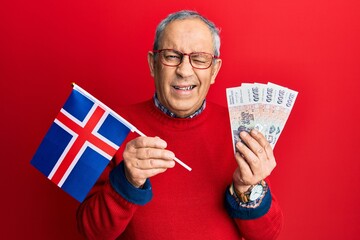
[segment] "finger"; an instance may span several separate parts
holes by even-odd
[[[240,141],[238,143],[237,141],[236,148],[239,150],[236,153],[235,157],[238,164],[241,170],[243,170],[246,172],[251,172],[252,174],[251,160],[249,163],[249,159],[251,158],[255,158],[256,157],[246,145]]]
[[[167,147],[167,143],[165,141],[158,137],[142,137],[142,136],[133,140],[134,147],[137,148],[155,148],[164,149]]]
[[[241,139],[245,142],[249,149],[251,150],[252,154],[249,153],[249,157],[255,161],[256,161],[256,158],[258,158],[263,160],[267,159],[267,155],[264,148],[263,147],[258,141],[257,139],[256,139],[251,135],[244,131],[240,133],[240,135]],[[255,130],[252,131],[256,131],[259,136],[260,134],[259,138],[261,138],[261,135],[263,135]],[[254,157],[255,155],[255,159]]]
[[[250,132],[250,133],[253,138],[255,138],[265,151],[266,154],[268,159],[273,159],[274,157],[273,150],[270,144],[266,139],[262,133],[254,129]]]
[[[144,160],[139,160],[135,161],[135,168],[143,170],[156,169],[160,169],[165,168],[163,169],[172,168],[175,166],[175,161],[171,159],[167,160],[155,159],[148,159]]]
[[[256,141],[246,132],[242,132],[241,131],[240,136],[242,140],[243,141],[239,141],[236,143],[236,147],[238,151],[242,154],[244,159],[249,163],[251,168],[252,161],[253,163],[257,162],[258,158],[252,150],[250,145],[254,145]]]
[[[149,159],[155,159],[170,160],[174,159],[175,155],[173,152],[165,149],[151,148],[141,148],[137,149],[135,157],[142,160]]]
[[[243,155],[243,157],[247,162],[249,166],[254,177],[258,178],[258,177],[263,175],[263,167],[265,163],[266,165],[267,160],[267,156],[265,151],[257,141],[246,132],[241,132],[240,135],[241,138],[247,145],[238,142],[237,147],[239,150]]]
[[[241,155],[238,151],[235,155],[235,158],[238,164],[239,168],[239,176],[237,176],[240,182],[244,185],[248,185],[251,180],[253,177],[253,173],[247,161]]]

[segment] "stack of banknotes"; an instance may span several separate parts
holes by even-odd
[[[228,107],[232,133],[234,150],[236,150],[235,145],[238,141],[241,141],[239,135],[241,131],[245,131],[249,132],[252,129],[256,129],[264,135],[272,147],[274,148],[284,127],[296,100],[298,92],[272,83],[263,84],[261,83],[243,83],[240,87],[228,88],[226,90]]]

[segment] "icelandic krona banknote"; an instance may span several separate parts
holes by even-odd
[[[273,148],[278,140],[293,107],[298,94],[298,92],[272,83],[263,84],[261,83],[243,83],[240,87],[228,88],[226,89],[228,106],[233,142],[233,147],[240,139],[239,135],[241,131],[245,131],[249,132],[252,129],[256,129],[262,133]]]

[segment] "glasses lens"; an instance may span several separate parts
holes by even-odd
[[[212,63],[213,57],[211,54],[207,53],[203,53],[199,52],[200,53],[195,52],[190,54],[191,63],[194,68],[203,69],[205,69],[210,67]]]
[[[190,63],[193,68],[200,69],[206,69],[210,67],[212,63],[213,59],[213,55],[212,55],[208,53],[198,52],[194,52],[190,54],[184,54],[175,50],[169,49],[164,49],[159,51],[160,53],[160,59],[162,63],[163,64],[167,66],[179,66],[181,63],[183,59],[184,55],[188,55],[189,56],[190,60]]]
[[[182,59],[182,54],[173,50],[162,50],[161,53],[161,59],[162,63],[168,66],[176,66],[180,64]]]

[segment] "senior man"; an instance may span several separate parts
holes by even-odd
[[[223,62],[219,57],[220,42],[219,31],[213,23],[196,12],[190,11],[181,11],[169,15],[157,27],[153,50],[147,54],[151,75],[154,79],[156,90],[153,99],[117,110],[122,115],[148,135],[153,137],[140,137],[133,134],[129,136],[126,146],[119,150],[86,199],[79,207],[77,217],[80,232],[89,239],[175,240],[224,239],[275,239],[279,234],[283,220],[280,207],[271,192],[266,178],[270,175],[276,164],[272,149],[262,134],[254,130],[249,133],[243,132],[239,135],[243,141],[236,144],[237,151],[234,155],[227,109],[205,100],[209,89],[214,82]],[[191,172],[181,167],[175,167],[174,154],[193,168]]]

